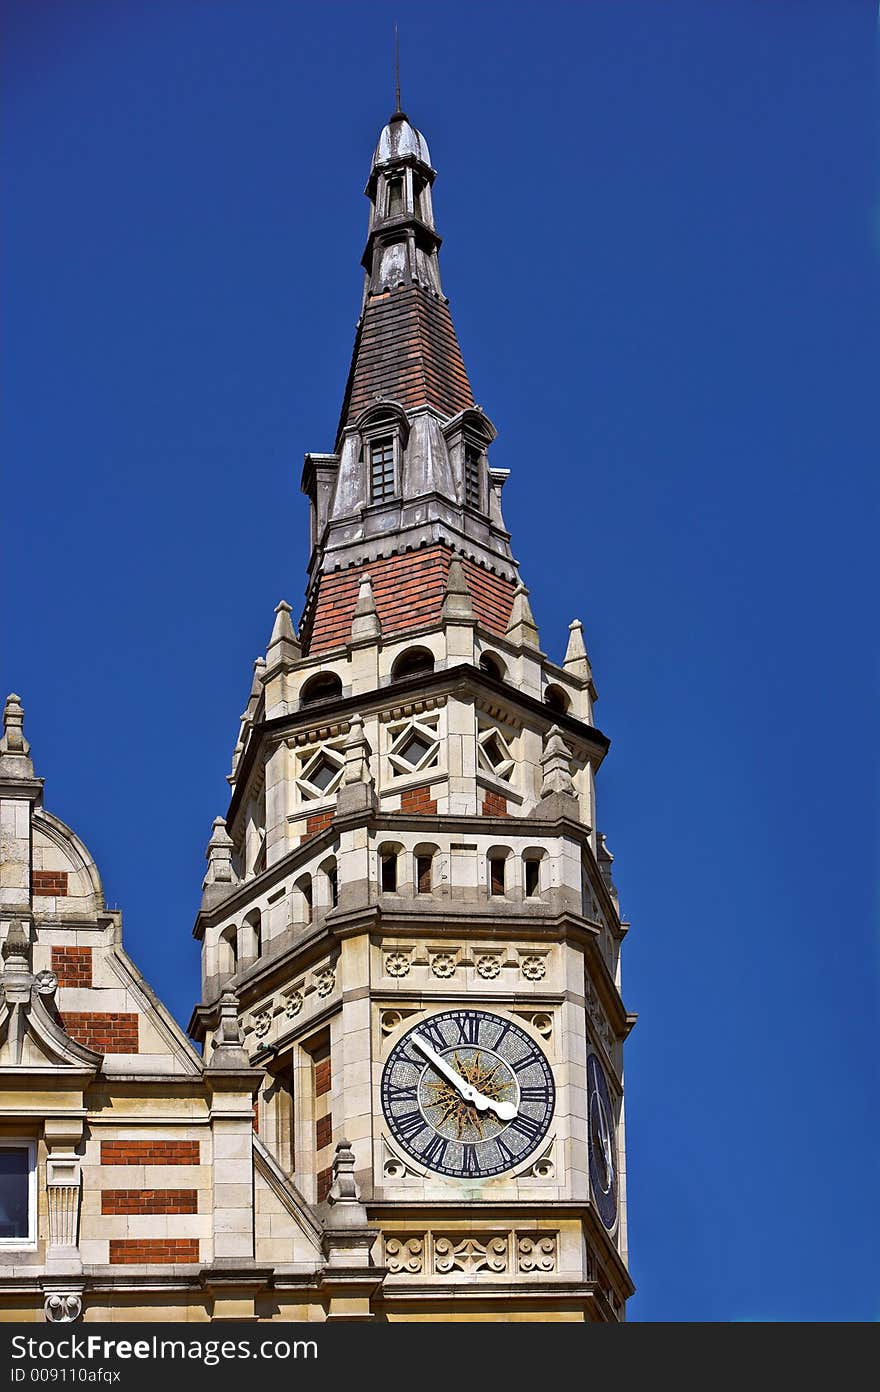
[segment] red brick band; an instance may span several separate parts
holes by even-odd
[[[109,1259],[111,1264],[160,1264],[193,1263],[199,1261],[199,1242],[195,1239],[116,1239],[109,1242]]]
[[[106,1189],[101,1192],[101,1213],[107,1215],[156,1214],[197,1214],[197,1191],[193,1189]]]
[[[32,891],[34,896],[51,897],[64,897],[68,895],[68,871],[51,871],[33,870],[32,875]]]
[[[200,1143],[196,1141],[178,1141],[158,1139],[101,1141],[101,1165],[198,1165],[200,1161]]]
[[[62,1014],[63,1026],[70,1037],[89,1048],[101,1053],[133,1054],[138,1052],[138,1015],[134,1013],[108,1012],[66,1012]]]
[[[317,1175],[317,1203],[325,1202],[332,1184],[332,1166],[319,1171]]]
[[[482,815],[501,816],[508,816],[508,808],[507,799],[499,794],[487,790],[484,794],[484,798],[482,806]]]
[[[401,793],[401,811],[420,814],[437,814],[437,802],[431,798],[428,785],[407,789]]]

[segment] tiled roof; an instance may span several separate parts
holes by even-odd
[[[322,575],[318,581],[316,599],[302,621],[303,651],[310,655],[327,651],[348,641],[361,578],[368,572],[384,636],[439,621],[452,552],[447,546],[439,543],[419,550],[372,561],[361,566]],[[503,636],[511,612],[514,583],[485,569],[469,559],[461,558],[477,619],[489,631]]]
[[[412,284],[369,297],[358,329],[340,421],[340,429],[352,421],[379,396],[396,400],[407,410],[431,404],[450,417],[475,404],[447,303],[420,285]]]

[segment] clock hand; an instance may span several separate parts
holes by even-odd
[[[463,1098],[474,1105],[480,1111],[492,1110],[501,1121],[511,1121],[517,1114],[518,1108],[512,1103],[490,1099],[465,1080],[418,1034],[413,1034],[410,1041],[456,1089]]]

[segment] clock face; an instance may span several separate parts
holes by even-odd
[[[543,1052],[521,1027],[497,1015],[469,1008],[434,1014],[411,1028],[392,1049],[383,1071],[381,1088],[384,1117],[396,1142],[417,1162],[440,1174],[462,1178],[491,1177],[521,1164],[545,1137],[554,1111],[555,1092],[551,1069]]]
[[[592,1191],[598,1212],[607,1229],[613,1228],[617,1214],[618,1182],[616,1164],[617,1150],[612,1106],[605,1074],[595,1054],[590,1054],[587,1067],[588,1085],[589,1165]]]

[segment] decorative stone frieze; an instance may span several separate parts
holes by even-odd
[[[556,1272],[558,1265],[558,1231],[525,1231],[496,1229],[476,1232],[425,1231],[384,1234],[382,1242],[381,1257],[390,1274],[399,1277],[418,1277],[435,1275],[454,1275],[484,1279],[517,1273],[525,1275]]]

